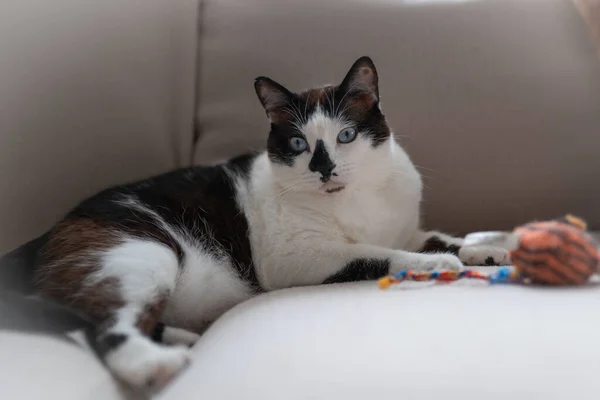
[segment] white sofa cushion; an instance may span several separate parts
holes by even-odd
[[[373,282],[345,285],[290,289],[260,296],[233,309],[213,325],[197,345],[193,364],[160,396],[164,399],[378,399],[512,399],[597,399],[600,394],[600,351],[599,332],[600,286],[592,285],[581,288],[540,288],[511,285],[490,286],[479,281],[460,281],[452,284],[420,283],[406,282],[387,291],[380,291]]]
[[[2,360],[0,364],[0,399],[39,399],[52,400],[56,399],[65,400],[109,400],[142,398],[136,394],[126,392],[117,383],[92,353],[81,348],[75,344],[47,335],[29,334],[21,332],[2,330],[0,334],[0,352]]]

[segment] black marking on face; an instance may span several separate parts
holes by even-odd
[[[291,92],[281,85],[265,77],[256,78],[255,87],[259,98],[271,121],[271,129],[267,143],[267,151],[272,162],[293,166],[295,158],[300,155],[292,151],[289,144],[291,137],[302,134],[298,129],[308,121],[319,110],[331,118],[339,118],[351,123],[364,138],[370,139],[374,148],[391,139],[391,132],[379,105],[378,75],[371,58],[363,57],[356,61],[340,85],[334,86],[325,86],[296,94]]]
[[[433,236],[425,241],[422,248],[418,251],[421,253],[451,253],[457,256],[460,249],[460,246],[446,243],[437,236]]]
[[[346,265],[342,270],[328,278],[322,284],[340,283],[361,281],[368,280],[375,280],[380,278],[389,274],[390,264],[391,264],[389,259],[356,259]]]
[[[309,166],[309,170],[313,172],[319,172],[321,175],[321,182],[328,182],[332,174],[333,169],[335,168],[335,164],[333,163],[325,146],[322,139],[317,140],[313,155],[310,161]]]
[[[299,136],[304,137],[304,135],[294,126],[288,121],[283,121],[278,124],[271,123],[271,132],[267,140],[267,150],[269,158],[272,162],[286,165],[292,167],[294,164],[295,159],[299,154],[291,148],[290,142],[293,137]]]
[[[112,351],[116,350],[125,343],[128,338],[127,334],[117,333],[108,333],[98,337],[93,343],[94,349],[97,353],[101,357]]]

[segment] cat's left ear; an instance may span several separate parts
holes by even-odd
[[[379,101],[378,76],[377,71],[373,62],[370,57],[363,56],[355,62],[347,74],[340,86],[346,92],[362,94],[363,100],[367,102],[371,106]]]
[[[284,110],[288,107],[293,98],[293,94],[280,84],[266,77],[259,77],[255,79],[254,84],[257,95],[266,112],[268,117],[273,121],[282,118],[282,114],[285,114]]]

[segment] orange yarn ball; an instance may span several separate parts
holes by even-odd
[[[551,221],[529,223],[514,230],[518,237],[518,247],[510,252],[511,259],[523,278],[533,283],[551,285],[574,285],[586,283],[590,276],[598,272],[599,252],[590,235],[585,232],[585,223],[581,220],[570,215],[562,219]]]

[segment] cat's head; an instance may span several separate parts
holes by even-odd
[[[281,85],[266,77],[260,77],[255,80],[255,89],[271,123],[271,129],[267,143],[267,150],[276,179],[283,184],[295,186],[295,190],[335,193],[364,179],[375,179],[388,168],[391,133],[379,104],[378,74],[370,57],[362,57],[355,62],[340,85],[326,86],[299,93],[293,93]]]

